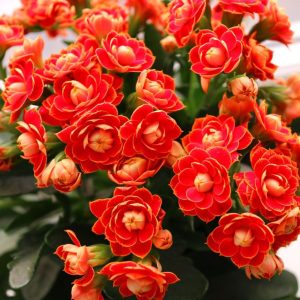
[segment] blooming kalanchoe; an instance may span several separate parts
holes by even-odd
[[[164,299],[168,286],[179,281],[178,277],[173,273],[169,272],[164,272],[150,265],[146,265],[141,263],[137,263],[132,261],[126,261],[122,262],[114,262],[107,265],[100,271],[100,274],[107,276],[109,280],[114,280],[114,286],[118,286],[120,294],[124,297],[135,295],[138,300],[148,300],[155,299],[160,300]]]
[[[238,159],[239,155],[238,150],[242,150],[247,148],[252,142],[253,138],[247,128],[246,124],[236,126],[234,118],[228,115],[224,115],[216,116],[208,115],[204,117],[196,119],[194,122],[191,132],[185,136],[182,140],[183,144],[187,151],[191,151],[191,150],[196,148],[209,149],[213,147],[223,147],[227,149],[231,154],[232,162]]]
[[[172,147],[173,141],[179,137],[181,133],[181,130],[174,119],[169,116],[165,111],[155,110],[152,106],[145,104],[146,105],[139,106],[133,113],[130,120],[123,124],[120,130],[120,134],[124,142],[123,155],[131,157],[140,154],[149,159],[155,160],[156,159],[163,159],[167,157]]]
[[[267,6],[269,2],[269,0],[218,0],[218,4],[222,9],[223,10],[229,12],[233,14],[249,14],[253,15],[255,13],[263,13]]]
[[[188,44],[193,34],[194,27],[204,14],[206,6],[206,0],[172,0],[169,4],[168,11],[169,9],[169,21],[167,30],[171,34],[173,34],[179,47],[183,47]]]
[[[239,267],[250,266],[256,267],[262,264],[274,241],[274,236],[270,228],[265,225],[263,220],[254,214],[248,213],[238,214],[236,213],[224,214],[219,221],[219,225],[210,233],[207,240],[207,244],[211,250],[223,256],[228,257]]]
[[[160,229],[160,225],[165,213],[161,208],[162,200],[158,195],[153,195],[145,188],[139,189],[133,187],[124,189],[118,188],[116,189],[112,198],[100,199],[90,202],[90,210],[98,219],[92,229],[95,234],[104,234],[109,241],[113,254],[119,256],[126,256],[131,253],[139,257],[143,258],[147,256],[151,250],[152,246],[152,239],[156,236]]]
[[[72,160],[80,165],[83,172],[88,173],[101,169],[109,169],[112,165],[118,161],[121,156],[122,147],[122,143],[119,132],[120,127],[127,118],[118,115],[118,111],[112,104],[106,103],[98,104],[98,105],[86,112],[74,123],[66,127],[56,135],[62,142],[66,143],[66,147],[65,152]]]
[[[18,126],[17,128],[21,133],[17,140],[18,145],[19,149],[23,152],[23,158],[29,160],[30,163],[33,164],[33,168],[35,176],[38,177],[46,166],[47,160],[47,153],[45,144],[47,140],[47,136],[46,131],[42,123],[41,117],[36,109],[32,109],[27,111],[24,111],[23,120],[18,122]]]
[[[298,169],[295,162],[292,161],[290,157],[283,154],[278,151],[271,149],[266,149],[259,145],[252,149],[250,156],[250,159],[253,171],[236,173],[234,177],[238,187],[237,191],[243,204],[250,207],[250,211],[254,213],[258,212],[269,220],[273,220],[285,214],[296,205],[296,192],[299,185]]]
[[[136,88],[137,97],[141,100],[153,106],[158,109],[163,110],[167,112],[172,112],[180,110],[184,108],[183,104],[178,97],[175,92],[175,83],[173,78],[169,75],[165,74],[161,71],[153,70],[144,70],[139,76],[137,81]]]
[[[210,30],[202,30],[197,34],[196,41],[196,46],[192,48],[189,54],[189,59],[192,65],[190,70],[200,75],[202,79],[208,80],[218,75],[223,72],[228,74],[236,68],[242,55],[242,46],[243,32],[240,27],[236,27],[228,28],[224,25],[220,25],[212,31]],[[203,81],[201,86],[205,87]]]
[[[107,69],[122,73],[131,72],[139,72],[146,69],[151,67],[153,64],[155,59],[150,49],[145,46],[144,42],[131,37],[126,34],[119,34],[112,30],[102,42],[102,48],[96,49],[96,54],[101,66]]]
[[[202,220],[206,222],[212,221],[216,216],[220,216],[227,212],[232,206],[230,183],[228,172],[231,162],[230,154],[225,148],[219,147],[213,147],[207,150],[197,148],[193,149],[188,155],[184,156],[173,165],[175,175],[171,180],[170,185],[174,193],[178,198],[179,206],[185,215],[193,216],[197,216]]]
[[[165,161],[164,159],[150,160],[140,155],[135,156],[131,157],[122,156],[118,162],[112,166],[112,168],[108,170],[108,177],[113,181],[120,185],[122,184],[132,186],[138,186],[144,184],[148,178],[153,177],[161,168],[164,165]]]

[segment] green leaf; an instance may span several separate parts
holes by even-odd
[[[185,100],[186,108],[190,117],[193,118],[197,115],[199,111],[203,108],[204,104],[205,95],[200,85],[200,81],[199,76],[192,72],[191,71],[190,76],[189,89],[187,98],[187,102]]]
[[[160,43],[160,41],[162,38],[161,34],[160,34],[154,26],[150,24],[146,24],[144,29],[145,35],[144,39],[145,41],[146,46],[151,50],[153,54],[156,58],[153,66],[152,67],[153,69],[162,70],[166,73],[172,75],[173,71],[173,62],[170,58],[170,56],[165,52]]]
[[[288,298],[294,299],[298,289],[297,280],[293,274],[285,271],[280,275],[275,276],[271,280],[257,279],[253,279],[249,280],[245,275],[243,270],[234,270],[236,271],[222,273],[219,275],[210,279],[210,286],[207,295],[204,299],[207,300],[223,299],[238,300],[242,299],[245,300],[275,300]]]
[[[23,248],[16,254],[14,259],[8,266],[10,270],[9,275],[9,283],[11,287],[17,289],[22,287],[29,283],[33,276],[40,256],[43,246],[43,245],[35,243],[31,244],[28,240],[28,246]]]
[[[35,181],[34,177],[29,175],[25,176],[6,176],[2,175],[1,177],[0,175],[0,196],[10,196],[23,194],[31,192],[35,190],[36,190]]]
[[[41,224],[42,223],[46,221],[46,217],[50,214],[51,214],[55,213],[53,212],[58,209],[58,205],[49,200],[42,200],[44,201],[32,202],[28,202],[28,207],[29,209],[22,214],[16,217],[9,225],[6,229],[8,231],[18,228],[31,225],[39,220]],[[58,213],[60,213],[59,210]]]
[[[52,287],[60,271],[61,267],[60,265],[48,256],[43,256],[40,260],[31,281],[25,286],[21,290],[23,297],[27,300],[42,300],[48,293]]]
[[[171,250],[167,252],[162,252],[161,254],[160,261],[162,265],[164,271],[169,271],[174,273],[181,279],[178,283],[169,286],[167,293],[164,300],[195,300],[202,299],[208,288],[208,282],[204,275],[197,269],[193,265],[192,261],[187,257],[182,256],[177,254]]]
[[[21,229],[19,230],[14,232],[10,234],[9,234],[2,230],[0,230],[0,239],[1,243],[0,250],[0,256],[6,253],[15,249],[22,235],[25,231],[25,229]]]

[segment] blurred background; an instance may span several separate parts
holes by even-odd
[[[274,51],[274,57],[273,62],[280,67],[276,73],[276,77],[284,77],[296,73],[300,73],[300,12],[300,0],[278,0],[279,4],[285,9],[289,16],[292,23],[292,29],[294,32],[294,43],[288,47],[275,42],[268,42],[268,46]],[[293,272],[297,277],[300,284],[300,241],[298,238],[298,241],[294,242],[285,249],[283,248],[279,250],[279,256],[283,259],[286,269]],[[46,34],[41,34],[47,41],[47,48],[44,54],[44,57],[48,57],[51,53],[56,52],[61,48],[64,47],[64,43],[62,42],[62,38],[49,39]],[[9,2],[2,0],[2,4],[0,6],[0,15],[5,14],[9,14],[20,5],[20,0],[9,0]],[[300,296],[300,292],[298,292],[298,296]]]

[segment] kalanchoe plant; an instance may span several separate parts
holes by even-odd
[[[275,79],[273,86],[262,85],[259,81],[274,80],[277,67],[272,61],[274,52],[261,42],[270,39],[288,45],[293,40],[288,17],[275,0],[220,0],[216,1],[202,0],[55,0],[49,1],[26,0],[11,16],[0,16],[0,70],[2,83],[0,121],[0,276],[0,298],[33,300],[54,299],[92,300],[134,297],[139,300],[252,299],[262,300],[281,299],[296,299],[297,285],[294,277],[284,270],[284,264],[277,251],[295,241],[300,233],[300,202],[299,189],[300,141],[298,124],[300,116],[300,76],[294,75],[285,79]],[[60,37],[68,31],[73,33],[64,48],[46,58],[42,54],[47,44],[39,34],[35,40],[28,39],[26,33],[46,31],[50,37]],[[244,19],[250,15],[256,23],[245,31]],[[11,53],[7,67],[2,64],[7,49],[16,46]]]

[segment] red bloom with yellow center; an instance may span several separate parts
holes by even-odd
[[[130,261],[126,261],[122,262],[114,262],[107,265],[100,271],[100,274],[107,276],[109,280],[113,280],[114,281],[113,285],[119,287],[119,291],[123,298],[135,295],[138,300],[149,300],[153,299],[160,300],[164,299],[168,286],[179,281],[178,277],[174,273],[168,272],[163,272],[155,267]]]
[[[98,43],[92,38],[84,36],[80,36],[76,43],[70,45],[66,48],[62,50],[59,54],[52,54],[45,62],[43,71],[43,75],[45,79],[53,81],[57,79],[73,72],[77,69],[83,68],[90,69],[94,64],[92,59],[94,55],[95,50],[98,46]]]
[[[172,147],[172,142],[181,135],[181,130],[174,119],[172,119],[165,111],[155,111],[152,106],[146,104],[137,108],[133,113],[130,120],[122,126],[120,132],[122,139],[124,139],[124,145],[123,154],[130,157],[139,154],[153,160],[167,157]]]
[[[231,191],[230,186],[230,181],[228,173],[228,169],[231,163],[230,153],[224,148],[220,147],[214,147],[207,150],[203,150],[198,148],[192,150],[190,154],[180,159],[174,164],[173,168],[175,175],[171,180],[170,185],[174,193],[178,197],[180,208],[185,215],[193,216],[197,216],[202,220],[206,222],[210,222],[217,216],[223,215],[232,207],[232,201],[230,195]]]
[[[206,1],[202,0],[172,0],[169,5],[169,24],[167,29],[169,33],[174,35],[176,39],[178,46],[182,47],[188,44],[191,37],[193,33],[193,29],[196,24],[202,17],[205,11],[206,5]]]
[[[202,77],[208,79],[212,78],[223,72],[229,73],[236,68],[242,55],[242,46],[243,32],[240,27],[236,27],[228,28],[224,25],[219,25],[214,31],[208,30],[201,30],[196,37],[196,46],[192,48],[189,54],[189,59],[192,64],[191,69],[194,72],[198,74]]]
[[[234,118],[228,115],[221,115],[217,117],[212,115],[208,115],[205,117],[196,119],[193,125],[192,130],[189,134],[184,137],[182,141],[185,148],[189,151],[196,148],[209,149],[209,148],[218,146],[225,147],[230,153],[232,158],[232,162],[238,159],[239,155],[237,151],[242,150],[248,147],[252,143],[253,138],[245,125],[236,126]]]
[[[100,169],[107,169],[119,160],[122,148],[122,143],[119,134],[119,128],[126,118],[118,115],[117,109],[112,104],[104,103],[96,106],[85,113],[73,124],[66,127],[56,135],[63,142],[67,144],[65,151],[66,153],[74,162],[79,163],[84,173],[93,172]]]
[[[44,84],[42,78],[35,72],[33,63],[31,59],[15,65],[11,71],[11,74],[6,78],[5,83],[5,88],[2,94],[2,96],[5,102],[4,109],[11,111],[10,122],[14,122],[19,116],[23,109],[26,105],[28,100],[33,102],[38,100],[41,96],[43,92],[44,88]]]
[[[121,32],[127,32],[128,23],[126,11],[120,7],[105,7],[107,8],[91,9],[84,9],[83,14],[80,18],[76,20],[75,25],[77,30],[81,33],[89,34],[93,36],[100,42],[106,37],[108,33],[112,31]]]
[[[136,186],[144,184],[148,178],[153,177],[160,169],[164,165],[165,161],[164,159],[156,160],[149,160],[142,156],[135,156],[133,157],[123,157],[108,171],[108,175],[110,179],[118,184],[123,184],[132,186]]]
[[[223,256],[228,257],[239,267],[250,266],[259,266],[264,260],[265,256],[269,251],[274,241],[274,237],[270,228],[265,225],[263,220],[254,214],[248,213],[239,214],[235,213],[230,213],[221,217],[219,224],[209,235],[207,240],[207,244],[211,250]]]
[[[58,79],[54,83],[54,96],[52,95],[47,99],[49,103],[43,105],[44,109],[52,118],[57,119],[56,125],[60,125],[61,122],[69,123],[76,119],[86,111],[98,104],[107,102],[112,104],[117,105],[121,102],[123,95],[119,90],[122,84],[122,80],[116,76],[106,74],[102,74],[100,70],[94,69],[90,71],[90,72],[83,68],[78,68],[73,73]],[[50,104],[50,109],[46,106]]]
[[[268,150],[258,145],[251,152],[250,158],[253,172],[246,172],[236,173],[234,176],[238,187],[237,191],[243,204],[250,206],[250,212],[260,212],[263,216],[269,220],[273,220],[287,213],[295,204],[295,194],[299,185],[298,169],[295,162],[292,161],[290,157],[286,156],[271,149]]]
[[[249,14],[253,15],[255,13],[263,13],[265,9],[268,4],[269,0],[218,0],[218,4],[221,6],[222,10],[224,10],[234,14]]]
[[[136,90],[138,98],[147,103],[154,106],[155,108],[163,110],[167,112],[172,112],[180,110],[184,108],[184,106],[177,96],[175,92],[175,83],[173,78],[165,74],[161,71],[153,70],[145,70],[139,75],[136,86]]]
[[[34,176],[38,177],[44,169],[46,165],[47,159],[47,154],[45,144],[47,137],[46,132],[44,127],[40,116],[37,110],[33,109],[28,111],[24,111],[23,121],[18,122],[18,126],[17,128],[22,134],[18,137],[17,141],[19,149],[23,152],[23,158],[29,160],[30,163],[33,164],[34,172]]]
[[[143,41],[140,41],[134,38],[130,38],[130,36],[126,34],[119,34],[113,31],[112,30],[102,42],[102,48],[97,49],[96,53],[101,66],[107,69],[122,73],[129,72],[139,72],[149,68],[153,65],[155,59],[151,51],[145,45]]]
[[[126,256],[132,253],[137,256],[143,258],[147,256],[151,250],[152,246],[152,240],[160,230],[160,223],[166,213],[161,209],[162,199],[157,195],[152,195],[149,190],[144,188],[138,189],[134,188],[126,189],[122,189],[116,188],[113,198],[101,199],[90,202],[90,210],[98,219],[92,229],[95,234],[104,234],[109,241],[113,254],[117,256]]]

